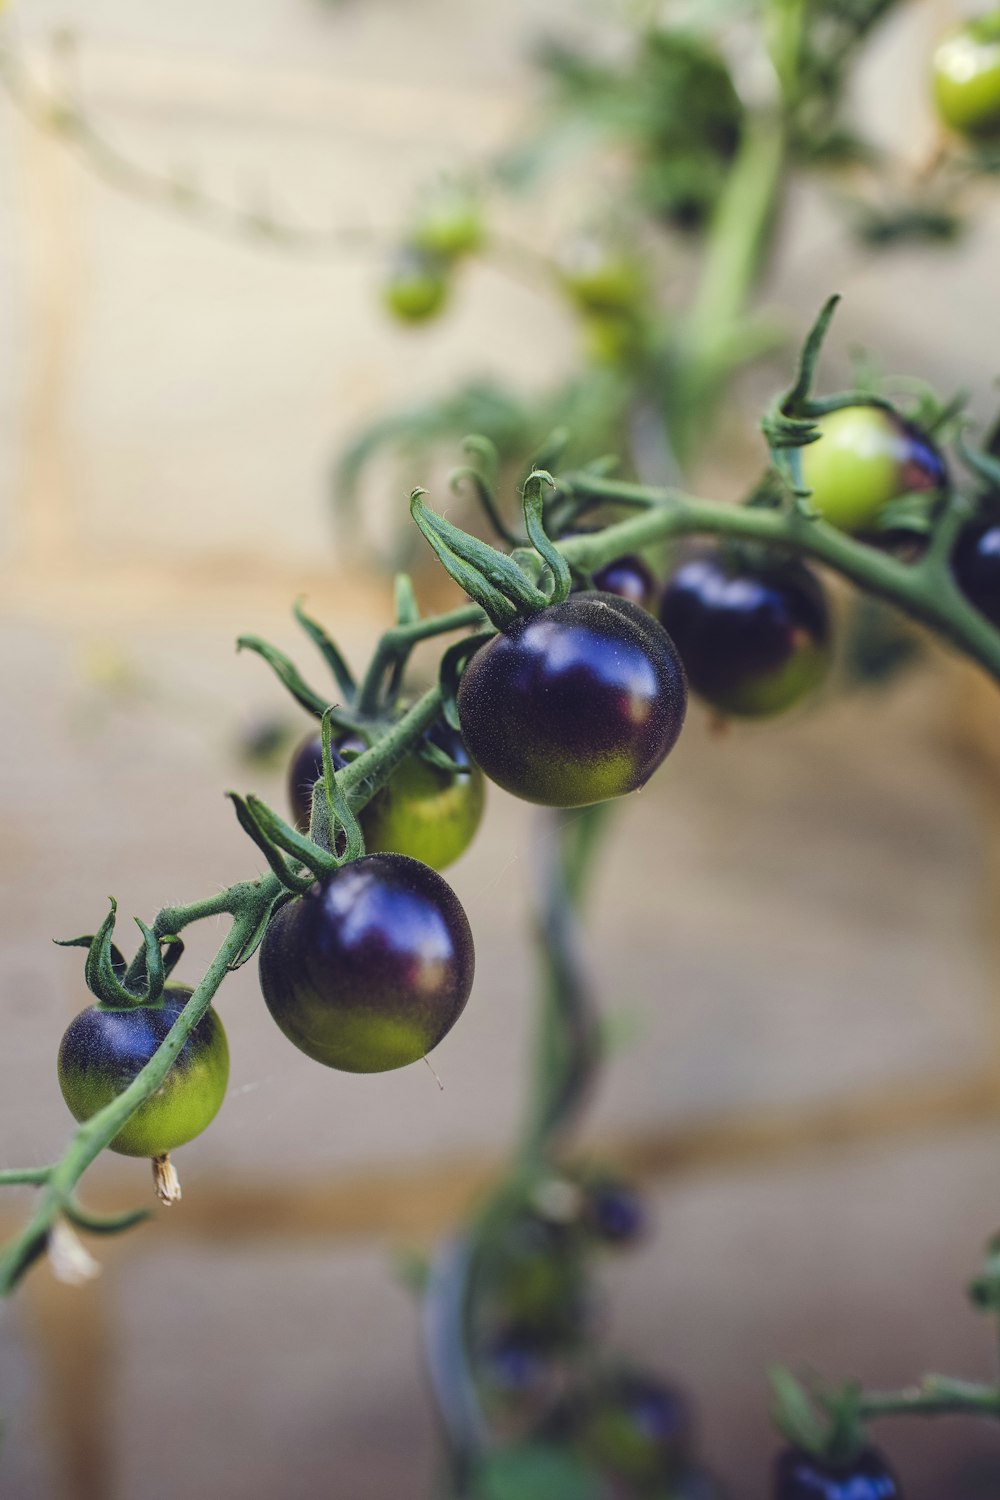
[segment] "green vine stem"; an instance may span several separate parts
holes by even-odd
[[[929,1374],[918,1386],[896,1392],[862,1392],[857,1399],[858,1414],[865,1420],[911,1415],[924,1417],[961,1414],[978,1415],[1000,1420],[1000,1385],[991,1386]]]
[[[885,599],[952,642],[1000,682],[1000,634],[964,598],[950,574],[950,546],[966,516],[961,501],[955,501],[938,526],[922,560],[907,564],[794,509],[788,512],[710,502],[675,491],[619,483],[588,473],[561,478],[559,488],[569,497],[631,505],[641,513],[598,532],[561,541],[559,551],[573,566],[592,573],[626,552],[674,537],[702,534],[761,542],[807,556],[832,568],[868,592]],[[273,874],[253,883],[244,882],[190,906],[164,908],[153,922],[152,933],[160,940],[176,936],[187,924],[224,913],[234,917],[232,930],[166,1040],[127,1090],[77,1131],[61,1161],[43,1169],[11,1169],[0,1175],[0,1185],[36,1185],[44,1191],[26,1230],[0,1256],[0,1292],[8,1293],[44,1246],[84,1172],[131,1115],[159,1085],[191,1029],[203,1015],[228,971],[252,953],[283,887]],[[426,692],[367,750],[338,774],[338,783],[356,812],[382,787],[443,710],[442,688],[437,684]],[[482,612],[468,604],[433,618],[394,627],[381,640],[362,688],[362,698],[377,699],[387,670],[403,664],[416,641],[482,624]],[[144,958],[139,954],[128,971],[137,974]]]
[[[253,882],[241,882],[214,896],[188,905],[163,908],[154,920],[152,931],[160,939],[175,935],[194,922],[221,914],[234,918],[229,933],[163,1043],[125,1091],[78,1128],[60,1160],[43,1168],[8,1169],[0,1172],[0,1186],[33,1186],[43,1190],[25,1228],[0,1251],[0,1295],[9,1295],[32,1264],[47,1248],[50,1237],[64,1218],[90,1229],[102,1227],[102,1223],[76,1206],[73,1196],[81,1177],[139,1107],[159,1088],[189,1035],[207,1011],[227,974],[251,956],[283,887],[276,876],[270,873]],[[375,744],[340,773],[338,782],[353,810],[360,810],[383,785],[442,711],[441,689],[436,686],[428,690]],[[134,1215],[120,1221],[103,1221],[104,1228],[124,1228],[136,1220]],[[139,954],[132,968],[143,961]]]
[[[957,498],[937,526],[930,547],[919,562],[907,563],[796,509],[788,512],[725,504],[691,497],[678,490],[649,488],[578,473],[559,481],[565,495],[634,506],[643,512],[597,533],[575,537],[560,544],[560,549],[572,565],[592,573],[614,557],[665,540],[702,534],[753,541],[808,557],[831,568],[870,594],[877,595],[951,642],[1000,682],[1000,633],[963,595],[951,573],[950,558],[952,543],[966,518],[963,502]]]

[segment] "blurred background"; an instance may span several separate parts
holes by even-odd
[[[233,786],[282,802],[282,769],[251,754],[270,733],[306,730],[260,661],[232,649],[249,630],[306,659],[289,607],[300,594],[360,666],[392,610],[388,576],[361,562],[329,499],[333,460],[368,421],[471,376],[505,380],[530,397],[575,367],[580,333],[557,298],[489,261],[468,266],[446,318],[427,330],[399,329],[381,307],[382,247],[292,248],[214,229],[105,179],[67,132],[49,129],[0,94],[0,669],[5,727],[0,742],[0,1158],[19,1165],[51,1160],[68,1136],[54,1058],[66,1022],[86,1002],[80,957],[49,942],[94,929],[112,892],[127,916],[204,894],[258,868],[221,792]],[[918,668],[875,690],[852,689],[777,723],[716,734],[698,709],[666,770],[622,811],[599,874],[586,938],[617,1047],[584,1131],[585,1144],[648,1184],[658,1232],[603,1278],[609,1339],[693,1392],[706,1459],[740,1500],[764,1500],[771,1452],[766,1368],[780,1360],[889,1387],[933,1368],[977,1378],[990,1370],[990,1338],[961,1293],[1000,1217],[1000,766],[995,692],[971,670],[930,649]],[[531,1030],[532,810],[493,789],[484,833],[450,876],[475,929],[480,967],[467,1015],[434,1056],[443,1092],[425,1067],[369,1078],[327,1073],[284,1044],[261,1004],[253,965],[233,977],[219,1000],[232,1045],[232,1090],[216,1125],[180,1154],[184,1204],[101,1249],[102,1279],[71,1290],[37,1270],[0,1321],[0,1493],[8,1500],[430,1496],[439,1448],[421,1372],[416,1308],[395,1267],[400,1249],[434,1244],[497,1172],[518,1123]],[[107,139],[154,174],[189,173],[221,199],[303,226],[353,225],[390,236],[426,181],[498,150],[538,94],[529,46],[542,33],[601,34],[614,7],[591,0],[178,0],[171,6],[37,0],[7,7],[5,32],[42,83],[64,70]],[[795,342],[829,290],[846,294],[829,353],[831,379],[861,343],[887,366],[970,391],[981,416],[996,402],[1000,196],[987,184],[957,245],[909,245],[875,258],[837,230],[831,204],[807,184],[794,190],[766,290]],[[933,138],[924,82],[931,43],[962,7],[905,4],[866,54],[851,107],[876,136],[918,156]],[[913,1500],[1000,1494],[1000,1434],[956,1421],[894,1427],[884,1438]],[[703,492],[737,493],[763,461],[753,421],[791,365],[788,348],[754,377],[695,471]],[[388,463],[361,485],[361,512],[382,536],[401,528],[410,485],[444,485],[439,471]],[[144,1165],[106,1157],[87,1178],[93,1202],[131,1206],[149,1191]],[[9,1191],[0,1204],[0,1233],[11,1233],[31,1200]],[[536,231],[578,190],[558,175]],[[502,211],[529,241],[536,225],[509,205]],[[194,932],[190,973],[216,934]]]

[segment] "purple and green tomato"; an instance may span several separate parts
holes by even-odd
[[[838,409],[817,420],[820,438],[801,449],[802,479],[811,492],[810,503],[831,525],[848,532],[864,531],[872,527],[887,504],[907,494],[944,491],[948,477],[941,454],[924,432],[895,413],[873,405],[858,404]]]
[[[464,910],[448,884],[431,868],[401,854],[372,854],[349,862],[279,909],[270,922],[260,949],[259,969],[262,992],[271,1015],[286,1037],[308,1056],[329,1067],[348,1072],[369,1073],[401,1068],[426,1056],[453,1027],[471,993],[475,964],[472,934]]]
[[[619,796],[642,787],[674,746],[683,724],[687,698],[683,667],[669,636],[644,609],[609,593],[582,592],[508,627],[476,652],[463,673],[457,697],[459,720],[467,747],[488,778],[516,796],[549,806],[582,806]]]
[[[168,984],[160,1001],[152,1005],[137,1004],[119,1008],[100,1002],[85,1009],[72,1022],[63,1037],[58,1054],[58,1077],[64,1098],[74,1118],[83,1123],[123,1093],[161,1045],[193,991]],[[137,1109],[110,1143],[111,1150],[128,1156],[153,1157],[164,1155],[199,1135],[216,1116],[225,1095],[229,1072],[229,1051],[223,1024],[211,1007],[189,1035],[159,1089]]]

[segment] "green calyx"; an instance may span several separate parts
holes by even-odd
[[[85,979],[88,988],[100,1004],[108,1008],[121,1009],[155,1005],[161,1002],[165,983],[182,954],[184,945],[175,934],[159,936],[138,918],[134,919],[142,935],[143,945],[131,966],[127,965],[120,951],[112,940],[117,914],[117,901],[110,897],[110,911],[96,933],[68,940],[55,940],[58,946],[86,948]],[[161,950],[164,945],[168,948],[166,958]]]
[[[555,481],[546,470],[532,470],[524,483],[522,496],[525,524],[532,551],[526,555],[519,546],[513,554],[503,553],[430,510],[424,502],[426,491],[418,488],[411,493],[410,508],[413,519],[451,577],[483,611],[498,630],[506,629],[519,620],[565,600],[569,593],[572,581],[569,565],[547,535],[544,520],[543,489],[555,489]],[[535,558],[540,559],[539,579],[549,587],[542,587],[533,579]]]

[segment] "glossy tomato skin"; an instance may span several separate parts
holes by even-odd
[[[765,717],[788,709],[812,691],[824,677],[830,661],[829,618],[823,590],[815,575],[796,562],[754,568],[728,559],[719,551],[691,558],[674,573],[663,593],[660,617],[683,659],[691,688],[722,714],[743,717]]]
[[[849,532],[863,531],[873,526],[885,505],[906,494],[945,491],[949,479],[943,457],[927,434],[895,413],[872,405],[857,404],[832,412],[817,421],[821,437],[801,450],[802,477],[811,492],[810,503],[830,524]]]
[[[942,121],[953,130],[972,139],[994,140],[1000,137],[1000,9],[968,22],[943,40],[935,52],[933,64],[933,79],[935,102]]]
[[[84,1122],[123,1092],[159,1047],[191,995],[190,989],[167,985],[160,1004],[116,1009],[97,1003],[78,1014],[63,1036],[58,1055],[58,1077],[64,1098],[76,1120]],[[111,1142],[110,1149],[128,1156],[153,1157],[164,1155],[200,1134],[216,1115],[223,1101],[229,1076],[229,1052],[225,1030],[216,1012],[210,1008],[189,1036],[160,1088],[140,1107]]]
[[[957,583],[970,602],[1000,629],[1000,520],[973,523],[962,532],[952,557],[952,568]]]
[[[477,652],[464,671],[457,696],[459,720],[468,750],[489,778],[517,797],[551,806],[584,806],[641,788],[672,748],[682,728],[686,706],[686,685],[680,659],[669,637],[647,612],[625,600],[604,593],[579,593],[501,632]]]
[[[787,1450],[778,1459],[775,1472],[774,1500],[903,1500],[903,1490],[882,1457],[876,1450],[870,1448],[848,1465],[834,1466],[800,1450]]]
[[[593,585],[597,591],[607,593],[626,600],[648,611],[654,608],[658,590],[657,580],[647,563],[640,556],[626,555],[609,564],[593,575]]]
[[[466,915],[454,892],[434,870],[400,854],[373,854],[346,864],[276,911],[260,948],[260,980],[265,1002],[279,1028],[302,1052],[327,1066],[347,1072],[370,1073],[400,1068],[427,1055],[451,1029],[468,1001],[474,974],[474,944]]]
[[[485,782],[479,767],[472,762],[461,735],[443,723],[432,730],[427,738],[450,757],[458,769],[452,772],[434,765],[415,750],[399,765],[388,784],[372,798],[358,814],[367,853],[393,852],[407,855],[439,871],[457,860],[471,844],[480,824],[485,804]],[[321,735],[315,732],[298,747],[289,771],[289,795],[297,827],[308,830],[313,785],[322,775]],[[348,738],[338,741],[340,752],[363,751],[366,746],[359,740]],[[335,770],[347,764],[342,755],[334,754]]]

